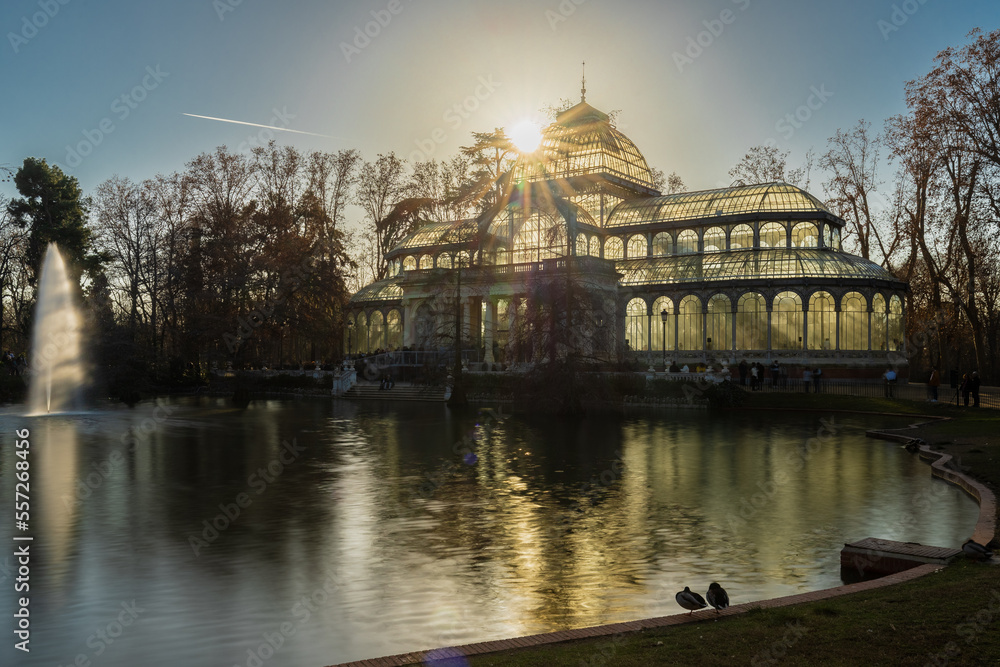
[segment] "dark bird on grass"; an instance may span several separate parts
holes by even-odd
[[[689,587],[685,587],[683,591],[676,593],[675,599],[680,606],[690,611],[690,614],[707,606],[705,599],[699,594],[690,590]]]
[[[717,583],[713,582],[710,586],[706,596],[708,604],[715,608],[719,612],[720,610],[729,606],[729,597],[726,591]]]
[[[988,560],[992,558],[993,552],[986,547],[977,543],[970,538],[962,547],[963,552],[969,557],[978,560]]]

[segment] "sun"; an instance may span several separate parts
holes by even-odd
[[[508,135],[520,153],[527,154],[535,152],[540,146],[542,139],[542,135],[540,127],[535,122],[526,119],[520,121],[513,126],[508,133]]]

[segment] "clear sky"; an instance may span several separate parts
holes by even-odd
[[[0,87],[5,93],[0,115],[0,163],[16,167],[28,156],[47,158],[78,178],[87,193],[115,173],[139,179],[183,169],[188,160],[223,143],[237,150],[270,136],[259,128],[191,117],[187,113],[283,127],[326,136],[277,132],[274,138],[305,150],[358,148],[367,160],[389,150],[405,157],[449,157],[476,132],[514,124],[563,98],[579,99],[581,61],[587,60],[587,101],[604,111],[621,110],[618,127],[635,142],[653,167],[678,172],[691,190],[729,185],[728,171],[751,146],[773,140],[798,163],[809,146],[821,153],[829,136],[865,117],[879,128],[886,117],[904,111],[904,82],[927,72],[938,50],[963,43],[971,28],[995,29],[1000,21],[997,0],[848,0],[819,2],[783,0],[642,1],[602,0],[483,1],[403,0],[336,1],[194,0],[149,1],[5,0],[0,7]],[[10,183],[0,185],[0,193],[13,194]]]

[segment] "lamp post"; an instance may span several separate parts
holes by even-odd
[[[348,322],[349,348],[348,357],[352,356],[352,336],[354,323],[352,322]]]
[[[666,332],[666,325],[668,318],[668,313],[664,307],[660,314],[662,325],[662,342],[663,340],[662,348],[664,371],[666,372],[665,354],[666,350],[665,344]]]

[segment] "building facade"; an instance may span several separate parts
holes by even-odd
[[[637,146],[615,128],[609,117],[584,101],[564,112],[544,131],[541,149],[520,158],[503,183],[500,201],[477,219],[426,222],[386,255],[391,277],[363,288],[351,298],[344,345],[345,353],[362,353],[403,348],[430,349],[453,344],[455,332],[488,363],[524,361],[573,353],[602,360],[636,358],[649,363],[734,363],[743,358],[879,370],[903,349],[906,283],[870,261],[844,252],[840,244],[845,224],[818,199],[793,185],[779,182],[664,195],[654,189],[652,174]]]

